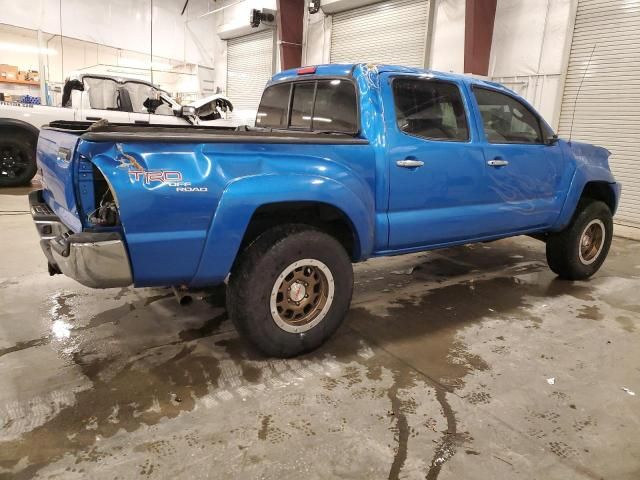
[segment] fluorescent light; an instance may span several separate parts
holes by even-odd
[[[56,55],[57,51],[53,49],[47,48],[40,48],[32,46],[27,45],[10,43],[6,42],[0,42],[0,50],[11,51],[25,53],[40,53],[52,55]]]

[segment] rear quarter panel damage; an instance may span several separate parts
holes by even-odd
[[[370,147],[366,145],[221,144],[150,143],[96,144],[90,146],[87,141],[86,153],[108,181],[116,197],[131,261],[135,285],[184,284],[199,286],[214,284],[223,281],[232,265],[251,217],[257,208],[268,203],[287,201],[319,201],[333,205],[344,212],[355,228],[361,254],[369,254],[373,247],[375,202],[373,197],[375,174]]]

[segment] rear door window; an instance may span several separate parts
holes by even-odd
[[[468,141],[469,135],[465,107],[458,87],[452,83],[420,78],[398,78],[393,81],[393,89],[397,122],[399,129],[405,133],[431,140],[454,141]]]
[[[355,87],[350,81],[341,79],[323,79],[321,80],[308,80],[290,83],[278,84],[268,87],[264,92],[256,120],[256,126],[268,128],[284,129],[288,128],[297,130],[342,132],[355,135],[358,131],[358,116],[357,97]]]

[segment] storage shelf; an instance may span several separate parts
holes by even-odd
[[[8,79],[4,78],[0,78],[0,83],[15,84],[21,85],[38,86],[40,85],[40,82],[36,81],[16,80]]]

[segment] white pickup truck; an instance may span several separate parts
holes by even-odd
[[[212,125],[233,128],[238,125],[222,117],[224,113],[234,109],[227,97],[217,94],[183,106],[174,100],[169,94],[150,83],[141,80],[90,74],[83,74],[67,80],[63,89],[62,106],[55,107],[0,101],[0,188],[27,184],[36,174],[36,146],[40,127],[53,121],[60,120],[96,122],[104,119],[111,123],[178,125]]]

